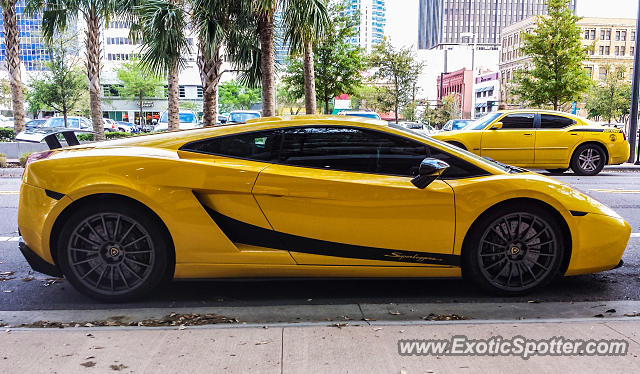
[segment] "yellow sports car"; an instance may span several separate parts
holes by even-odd
[[[18,217],[22,252],[35,270],[52,275],[64,275],[80,292],[105,301],[120,301],[140,297],[166,280],[174,278],[321,277],[465,277],[487,289],[512,295],[543,286],[556,277],[610,270],[619,264],[630,234],[630,226],[611,209],[556,180],[484,159],[448,144],[383,122],[354,117],[301,116],[261,118],[250,123],[157,134],[58,149],[33,155],[26,168],[21,187]]]
[[[553,173],[561,173],[571,168],[577,175],[596,175],[608,164],[620,164],[628,160],[630,148],[623,131],[619,129],[595,124],[585,119],[562,112],[542,110],[508,110],[489,114],[466,126],[463,130],[437,133],[433,137],[450,143],[484,157],[488,157],[497,161],[526,168],[546,169]]]

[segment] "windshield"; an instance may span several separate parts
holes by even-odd
[[[491,113],[493,114],[488,114],[470,123],[463,128],[465,130],[481,130],[485,128],[488,124],[501,115],[501,113]]]
[[[26,126],[31,127],[42,127],[46,121],[47,120],[39,119],[37,120],[32,120],[26,123]]]
[[[232,122],[246,122],[247,120],[260,117],[260,114],[256,113],[246,112],[239,112],[237,113],[231,113],[229,117],[229,121]]]
[[[192,113],[179,113],[179,122],[182,123],[192,123],[197,122],[195,119],[195,115]],[[168,122],[168,112],[164,112],[159,122]]]

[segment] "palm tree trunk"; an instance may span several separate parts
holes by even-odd
[[[87,60],[86,64],[87,68],[87,74],[89,85],[89,90],[91,117],[95,134],[93,139],[98,140],[105,140],[104,127],[102,123],[101,94],[100,74],[101,64],[101,56],[100,35],[101,21],[95,10],[93,10],[87,14],[86,19],[87,25],[86,38]]]
[[[217,119],[217,87],[222,74],[220,68],[223,62],[219,52],[222,45],[217,45],[214,56],[210,59],[206,59],[201,52],[199,55],[197,62],[200,70],[200,74],[203,91],[203,118],[204,126],[215,126]]]
[[[168,75],[168,130],[175,130],[179,129],[179,89],[178,78],[179,72],[178,67],[176,64],[171,70]]]
[[[25,116],[23,100],[23,88],[21,80],[21,73],[18,30],[16,10],[16,0],[8,0],[6,8],[2,10],[5,38],[6,58],[9,75],[12,100],[12,105],[14,121],[14,132],[17,134],[22,131],[25,125],[24,116]]]
[[[260,15],[258,19],[258,28],[261,51],[261,70],[262,92],[262,114],[266,117],[275,115],[275,84],[274,61],[274,47],[273,43],[274,35],[274,16],[272,12],[267,15]]]
[[[305,106],[306,114],[316,114],[316,96],[315,81],[314,62],[313,47],[311,41],[305,41],[304,56],[303,60],[304,66],[304,80],[305,102]]]

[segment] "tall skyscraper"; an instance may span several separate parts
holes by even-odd
[[[347,0],[345,3],[345,14],[353,16],[358,15],[360,22],[355,26],[356,34],[351,38],[350,43],[362,47],[367,53],[371,53],[372,47],[382,42],[384,35],[384,30],[386,23],[386,9],[384,0]]]
[[[544,0],[420,0],[419,15],[418,43],[420,49],[430,49],[446,45],[453,45],[463,43],[474,43],[473,37],[462,37],[463,33],[474,33],[478,45],[496,46],[500,44],[500,33],[503,28],[535,15],[545,15],[547,11]],[[575,12],[577,0],[570,0],[570,7]]]
[[[30,17],[24,14],[25,0],[18,0],[16,7],[18,22],[20,45],[20,57],[25,67],[26,71],[35,71],[44,69],[43,63],[49,60],[49,56],[46,50],[43,39],[41,34],[42,20],[40,15],[35,15],[34,17]],[[0,61],[4,61],[6,50],[4,40],[4,24],[2,18],[0,18]]]

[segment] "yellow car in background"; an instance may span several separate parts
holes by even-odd
[[[498,164],[411,130],[376,120],[345,116],[299,116],[254,119],[249,123],[163,133],[58,149],[31,155],[22,180],[18,212],[21,251],[34,270],[57,276],[64,275],[75,288],[97,299],[113,302],[141,298],[168,279],[289,277],[464,277],[489,290],[513,295],[542,287],[557,277],[603,271],[619,265],[632,228],[612,210],[559,181],[512,166]]]
[[[463,130],[443,132],[433,135],[434,138],[445,141],[483,157],[487,157],[503,163],[527,168],[546,169],[553,173],[561,173],[571,168],[577,175],[597,175],[607,164],[612,165],[624,163],[629,157],[630,147],[623,130],[595,124],[585,119],[562,112],[543,110],[507,110],[489,114],[468,125]]]

